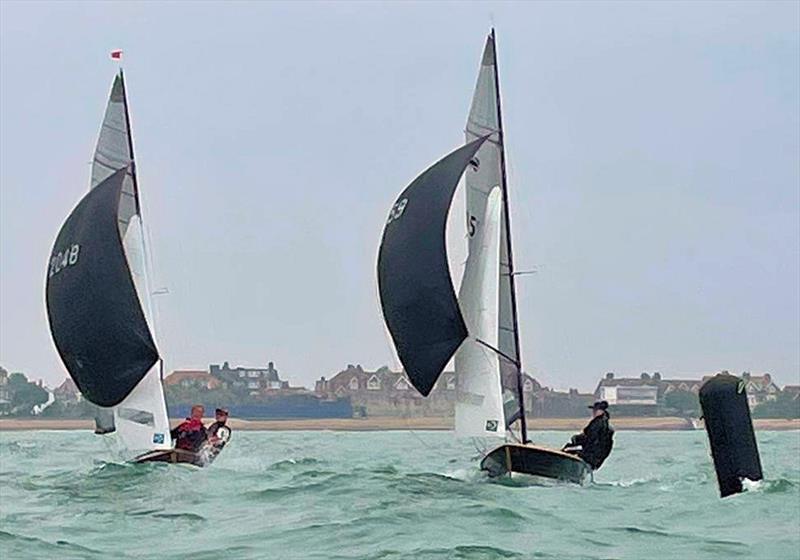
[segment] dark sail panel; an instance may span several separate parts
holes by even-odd
[[[47,273],[46,294],[48,316],[53,339],[64,364],[84,396],[92,403],[106,407],[120,403],[160,358],[145,319],[133,282],[118,229],[118,210],[127,168],[122,168],[98,184],[82,199],[63,225],[55,242]]]
[[[446,156],[417,177],[400,195],[391,210],[384,230],[378,258],[378,277],[380,298],[384,317],[400,359],[411,382],[421,394],[428,396],[441,372],[468,333],[460,311],[448,269],[445,233],[448,213],[459,179],[471,160],[486,138],[482,137],[469,143]]]
[[[743,492],[742,479],[746,478],[755,481],[763,478],[759,454],[750,414],[744,382],[735,376],[724,374],[718,374],[706,382],[698,394],[709,439],[721,497]]]

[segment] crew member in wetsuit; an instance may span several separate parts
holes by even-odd
[[[198,404],[191,407],[191,416],[171,431],[171,435],[175,443],[176,449],[182,449],[195,452],[199,450],[207,439],[207,433],[202,421],[204,413],[204,407]]]
[[[230,427],[226,425],[229,415],[229,410],[222,408],[217,408],[215,411],[215,422],[210,425],[206,431],[209,442],[216,447],[220,449],[230,440],[231,435],[231,431]]]
[[[601,466],[610,453],[613,446],[613,437],[614,431],[609,422],[610,416],[607,410],[609,405],[607,401],[598,401],[588,407],[592,409],[592,419],[582,432],[573,436],[570,443],[565,446],[564,450],[570,453],[576,454],[595,470]]]

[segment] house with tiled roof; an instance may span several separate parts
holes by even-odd
[[[661,378],[660,373],[649,374],[643,372],[639,378],[619,378],[612,372],[608,372],[598,384],[594,392],[596,400],[605,400],[622,414],[647,415],[653,415],[658,412]]]
[[[800,400],[800,385],[787,385],[783,387],[782,392],[790,396],[794,400]]]
[[[53,391],[53,395],[56,400],[65,403],[75,403],[82,400],[82,395],[74,381],[68,377],[55,389]]]
[[[266,368],[262,367],[244,366],[231,367],[227,361],[220,365],[212,363],[209,367],[209,374],[221,381],[223,387],[239,391],[246,391],[250,396],[291,389],[288,382],[281,380],[273,362],[269,362]]]
[[[748,371],[742,373],[740,377],[746,382],[746,390],[748,397],[748,404],[752,407],[767,401],[773,401],[777,399],[780,389],[774,382],[768,372],[760,376],[754,376]]]
[[[210,390],[219,388],[222,384],[220,380],[211,375],[207,372],[200,370],[176,370],[165,377],[164,381],[165,387],[180,387],[188,389],[205,389]]]
[[[364,370],[361,365],[349,365],[329,379],[322,377],[315,383],[315,393],[325,397],[350,397],[354,407],[360,407],[369,416],[453,416],[456,399],[456,374],[452,371],[445,371],[440,375],[428,397],[424,397],[411,385],[404,372],[391,371],[388,367],[384,366],[373,371]],[[525,374],[523,384],[527,412],[531,410],[532,394],[541,389],[540,383]],[[507,377],[504,381],[504,386],[514,386],[517,380]]]

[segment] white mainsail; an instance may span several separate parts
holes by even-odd
[[[481,215],[482,227],[474,235],[459,293],[459,304],[470,335],[461,345],[455,356],[455,365],[457,384],[457,397],[455,409],[455,432],[458,437],[505,437],[505,425],[504,421],[499,356],[495,350],[498,340],[498,299],[499,277],[497,269],[500,252],[500,224],[502,196],[500,187],[495,187],[486,199],[485,212]]]
[[[90,188],[94,187],[118,170],[127,167],[128,171],[124,180],[118,214],[119,230],[139,301],[154,340],[156,336],[151,290],[147,268],[147,252],[136,182],[132,140],[128,116],[127,102],[123,76],[121,72],[115,79],[109,99],[94,155]],[[135,454],[156,449],[167,449],[172,447],[169,424],[159,361],[145,376],[119,405],[113,407],[114,431],[124,454]]]
[[[487,38],[465,132],[467,142],[490,133],[489,139],[482,145],[465,174],[468,241],[468,250],[470,257],[477,249],[479,233],[486,225],[481,219],[485,214],[489,193],[503,182],[502,159],[502,140],[499,105],[494,34]],[[505,210],[501,208],[500,225],[500,254],[496,267],[499,276],[497,349],[504,355],[518,362],[520,358],[516,340],[514,312],[508,248]],[[510,421],[519,408],[516,397],[516,385],[517,367],[512,361],[500,358],[500,377],[504,382],[504,400],[506,404],[506,422]]]

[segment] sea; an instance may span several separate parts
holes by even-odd
[[[113,461],[101,437],[85,431],[0,432],[0,559],[26,559],[392,559],[750,559],[783,560],[800,559],[800,431],[757,433],[765,479],[732,498],[719,499],[705,432],[618,432],[612,455],[587,486],[552,485],[542,486],[488,480],[477,468],[481,443],[455,440],[450,432],[234,432],[232,441],[212,466],[205,468],[158,464],[133,465]],[[563,432],[535,433],[536,442],[560,446],[570,435]]]

